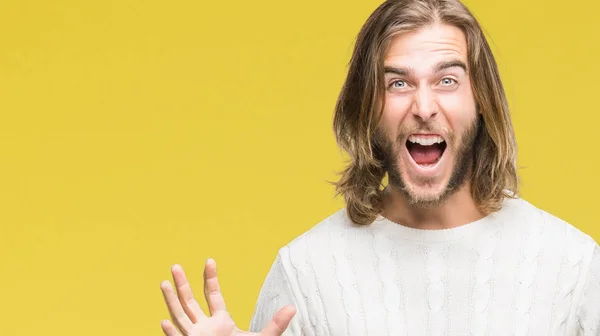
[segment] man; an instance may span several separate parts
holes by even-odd
[[[347,78],[336,107],[334,125],[337,141],[352,159],[336,186],[347,205],[280,250],[260,293],[250,330],[261,335],[600,335],[600,247],[593,239],[561,220],[517,197],[516,147],[507,102],[494,58],[477,21],[458,0],[387,0],[371,15],[358,36]],[[177,294],[166,281],[161,285],[174,323],[184,335],[243,335],[228,315],[217,282],[215,261],[209,260],[205,272],[205,293],[212,317],[206,317],[194,299],[180,265],[172,268]],[[181,335],[170,321],[162,321],[165,335]],[[386,173],[389,181],[385,188],[380,188]]]

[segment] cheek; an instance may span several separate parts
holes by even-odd
[[[386,98],[385,106],[382,112],[381,125],[386,131],[386,133],[394,137],[397,136],[398,129],[403,120],[406,116],[409,110],[410,105],[409,100],[405,97],[396,96],[388,94]]]
[[[457,92],[456,94],[448,95],[439,98],[441,107],[449,123],[452,130],[456,133],[461,133],[464,129],[468,127],[476,116],[476,108],[474,99],[470,91],[466,92]]]

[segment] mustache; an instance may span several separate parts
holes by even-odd
[[[443,137],[446,142],[454,142],[454,133],[448,128],[438,123],[432,122],[419,122],[415,124],[405,124],[400,126],[398,130],[398,142],[406,141],[409,135],[417,133],[424,133],[437,134]]]

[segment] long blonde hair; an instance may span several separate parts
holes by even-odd
[[[517,196],[519,181],[516,164],[517,148],[506,96],[495,59],[479,24],[470,11],[457,0],[387,0],[373,12],[359,32],[350,62],[348,74],[336,104],[333,125],[337,143],[349,156],[350,161],[335,184],[336,195],[343,195],[350,219],[356,224],[370,224],[382,210],[382,183],[386,173],[382,159],[374,146],[374,136],[380,119],[385,96],[383,60],[393,36],[438,23],[455,26],[463,31],[467,40],[468,65],[472,88],[478,110],[481,114],[483,123],[480,136],[474,152],[471,179],[471,195],[482,212],[487,213],[499,210],[505,197]]]

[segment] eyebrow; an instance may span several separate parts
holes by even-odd
[[[450,61],[446,61],[438,63],[434,68],[435,73],[442,71],[449,68],[456,67],[462,68],[467,73],[467,68],[466,64],[462,61],[458,60],[452,60]],[[412,68],[399,67],[401,68],[385,66],[384,69],[384,74],[391,73],[401,76],[408,76],[415,72]]]

